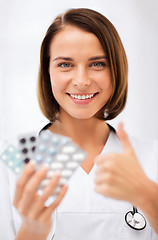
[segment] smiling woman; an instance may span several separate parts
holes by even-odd
[[[62,15],[58,16],[50,26],[42,43],[38,84],[38,96],[41,109],[50,122],[43,130],[47,129],[51,137],[55,133],[67,136],[88,154],[69,181],[68,186],[64,185],[60,180],[60,176],[56,176],[52,169],[52,179],[45,187],[41,196],[37,192],[38,187],[47,174],[47,168],[43,167],[36,172],[34,165],[30,163],[25,167],[17,182],[14,200],[14,205],[22,217],[22,223],[16,236],[16,240],[44,240],[48,239],[59,240],[105,240],[119,240],[123,239],[134,240],[157,240],[156,231],[158,234],[158,187],[157,182],[158,171],[157,167],[158,151],[157,142],[143,142],[128,137],[121,123],[117,132],[105,121],[115,118],[125,107],[127,95],[127,79],[128,67],[126,55],[118,33],[109,20],[99,13],[89,9],[71,9]],[[54,193],[58,182],[62,187],[54,201],[50,206],[45,207],[45,201]],[[67,161],[62,154],[59,160]],[[8,222],[12,222],[12,218]]]
[[[77,27],[71,26],[65,26],[52,40],[50,46],[50,62],[49,67],[50,79],[52,90],[53,95],[56,101],[60,106],[60,114],[64,119],[63,110],[64,109],[64,114],[68,114],[78,119],[87,119],[93,116],[98,113],[101,108],[106,104],[110,97],[112,93],[112,87],[111,74],[109,64],[101,44],[98,39],[94,34],[86,32]],[[64,44],[62,43],[64,38]]]
[[[88,85],[90,83],[92,75],[96,77],[96,75],[104,79],[103,74],[110,72],[112,91],[109,97],[105,95],[104,104],[99,110],[96,115],[98,119],[109,120],[117,116],[123,109],[125,105],[127,96],[127,79],[128,71],[126,54],[119,36],[116,30],[109,20],[102,15],[93,11],[88,11],[81,8],[76,17],[76,10],[74,9],[69,11],[62,16],[57,17],[48,30],[41,46],[41,61],[39,73],[38,92],[39,101],[41,109],[44,114],[51,122],[59,117],[59,106],[52,92],[53,89],[50,83],[51,73],[49,76],[49,71],[53,70],[61,76],[62,72],[67,72],[71,78],[73,73],[78,74],[78,82],[81,81],[80,86],[82,82],[85,77]],[[87,94],[92,93],[95,93],[92,85]],[[78,93],[84,93],[82,88]],[[73,90],[73,96],[77,92]],[[104,116],[106,110],[106,119]],[[64,76],[68,78],[67,74]],[[73,79],[72,82],[77,81]],[[52,108],[52,102],[54,103]]]

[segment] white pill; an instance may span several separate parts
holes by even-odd
[[[7,155],[5,154],[3,154],[1,158],[2,158],[3,161],[6,161],[7,159]]]
[[[36,166],[36,161],[33,159],[31,159],[30,162],[31,163]]]
[[[44,179],[41,183],[41,187],[44,187],[49,184],[50,180],[48,179]]]
[[[58,188],[57,186],[53,194],[53,195],[56,194],[58,194],[60,192],[61,188],[59,185]]]
[[[71,154],[69,153],[74,153],[75,149],[75,147],[73,146],[66,146],[65,147],[64,146],[62,150],[64,153],[68,153]]]
[[[65,154],[58,154],[56,157],[57,161],[64,162],[68,161],[69,160],[69,156]]]
[[[54,176],[54,171],[49,170],[46,176],[48,178],[50,178]]]
[[[57,145],[59,142],[59,138],[54,136],[52,139],[52,142]]]
[[[66,139],[62,139],[60,142],[61,145],[65,145],[69,140],[69,139],[64,138]]]
[[[14,152],[14,147],[10,146],[8,149],[8,150],[10,153]]]
[[[61,175],[61,170],[57,169],[55,169],[54,172],[54,174]]]
[[[72,171],[70,170],[64,170],[61,172],[61,176],[64,177],[70,177],[72,173]]]
[[[74,169],[78,167],[78,162],[70,162],[66,164],[66,167],[70,169]]]
[[[37,163],[38,162],[42,162],[43,160],[42,156],[41,155],[37,155],[36,158]]]
[[[59,182],[59,186],[60,185],[66,184],[68,180],[65,178],[61,178]]]
[[[47,163],[45,162],[41,164],[41,167],[49,169],[49,166],[51,166]]]
[[[45,150],[46,149],[44,144],[40,144],[38,147],[38,148],[40,152],[44,152]]]
[[[51,147],[49,150],[49,152],[51,155],[55,155],[56,153],[56,152],[55,148]]]
[[[16,166],[15,171],[17,174],[21,172],[20,171],[21,169],[17,167]]]
[[[74,154],[72,158],[74,158],[72,159],[76,161],[80,161],[84,160],[85,156],[85,155],[81,153],[77,153],[75,154]]]
[[[14,165],[13,161],[9,161],[8,164],[8,166],[12,167]]]
[[[52,170],[57,169],[62,169],[63,167],[63,165],[62,164],[58,162],[55,162],[50,165],[51,169],[54,169]]]
[[[46,160],[47,163],[51,163],[52,161],[51,157],[47,157]]]
[[[20,159],[21,158],[21,154],[19,153],[18,152],[15,156],[16,159]]]

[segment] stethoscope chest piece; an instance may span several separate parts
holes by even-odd
[[[127,212],[125,216],[125,220],[127,224],[127,225],[136,230],[143,230],[146,226],[146,221],[143,215],[139,213],[138,212],[136,208],[133,208],[133,211],[131,211]]]

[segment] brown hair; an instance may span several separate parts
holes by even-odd
[[[112,80],[112,86],[113,90],[110,98],[103,108],[96,114],[96,117],[103,120],[109,120],[115,118],[124,108],[126,103],[127,95],[127,90],[128,70],[128,66],[126,54],[120,38],[115,28],[112,24],[106,17],[99,13],[93,10],[81,8],[79,9],[71,9],[63,14],[58,16],[53,22],[48,29],[44,38],[41,46],[40,59],[39,76],[38,81],[38,98],[40,107],[43,113],[51,122],[57,119],[57,115],[59,111],[59,105],[55,99],[53,95],[50,80],[49,72],[50,50],[50,44],[54,36],[63,29],[66,25],[72,25],[77,27],[87,32],[95,34],[99,40],[108,58],[111,72]]]

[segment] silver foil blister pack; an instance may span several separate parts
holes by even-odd
[[[38,138],[35,133],[31,133],[20,135],[18,138],[18,142],[17,147],[13,146],[8,146],[6,150],[1,154],[0,159],[13,171],[17,174],[20,174],[22,170],[24,165],[28,163],[30,160],[34,162],[36,166],[36,171],[45,163],[48,167],[48,171],[46,176],[40,185],[39,190],[42,195],[42,189],[49,183],[50,179],[55,174],[59,174],[60,178],[59,183],[53,194],[54,197],[60,190],[62,185],[67,183],[68,179],[72,176],[73,173],[86,157],[86,152],[84,151],[68,137],[50,132],[49,129],[41,132]]]
[[[42,164],[46,164],[48,167],[48,171],[46,177],[41,183],[40,187],[41,189],[48,184],[50,179],[54,174],[58,174],[60,175],[60,179],[59,184],[54,193],[55,194],[59,192],[62,185],[67,183],[68,180],[76,169],[83,161],[85,159],[86,155],[85,151],[84,151],[69,138],[62,135],[52,133],[48,130],[42,132],[37,140],[37,145],[34,156],[34,159],[36,166],[37,171],[41,166]]]

